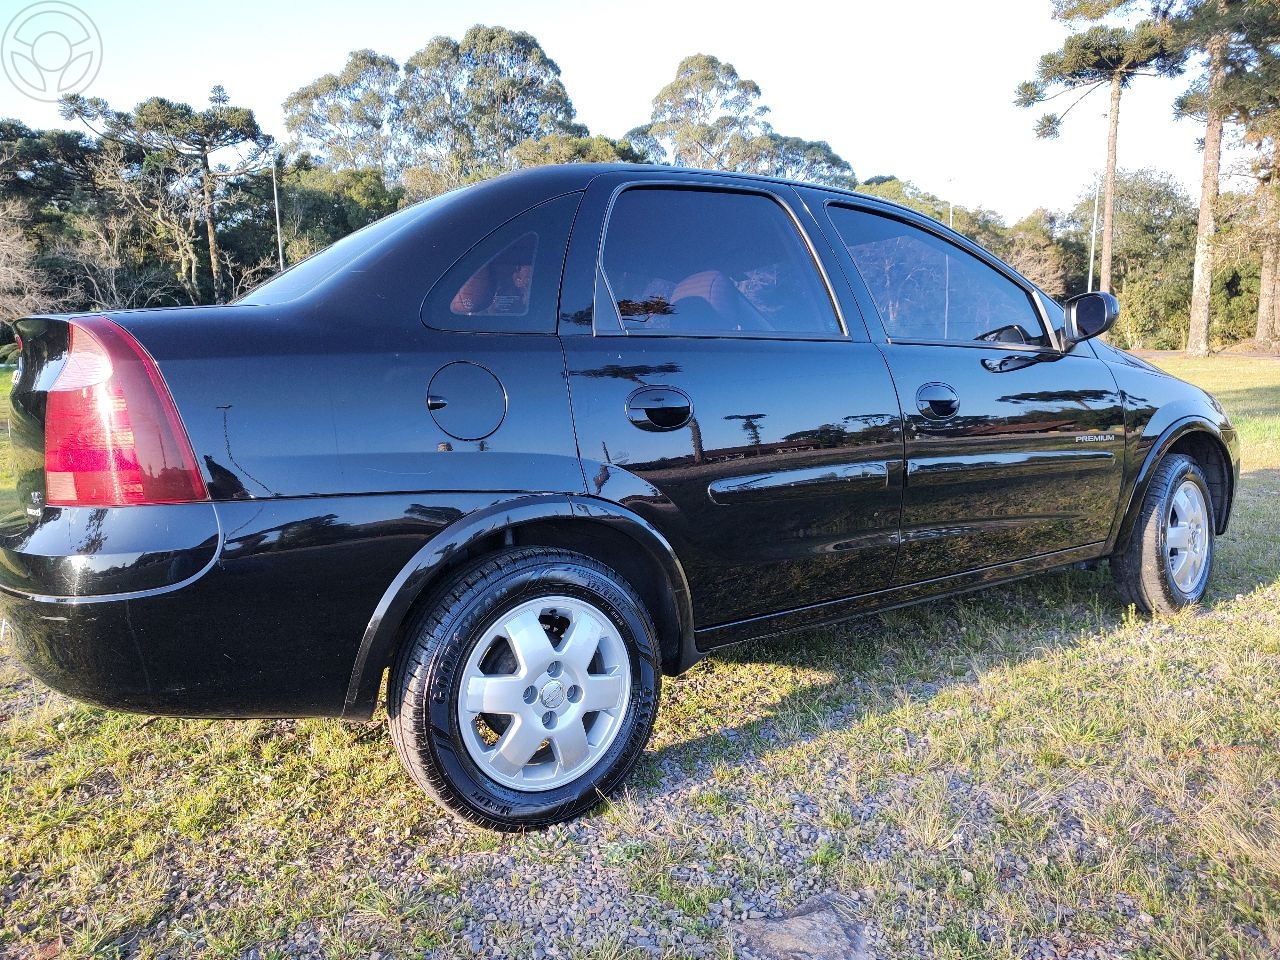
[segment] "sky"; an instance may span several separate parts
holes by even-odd
[[[444,4],[433,0],[306,0],[294,3],[224,0],[212,5],[152,0],[73,0],[101,35],[101,67],[84,92],[125,110],[154,94],[203,107],[213,84],[225,85],[233,104],[253,108],[264,130],[287,141],[281,104],[289,93],[326,73],[339,72],[351,50],[368,47],[403,62],[436,35],[459,37],[475,22],[529,31],[557,63],[578,117],[593,133],[617,137],[650,118],[652,97],[673,78],[680,59],[695,52],[714,55],[760,86],[771,124],[781,134],[828,141],[862,179],[891,173],[958,204],[995,210],[1011,224],[1039,207],[1066,210],[1087,194],[1105,161],[1107,91],[1098,91],[1068,115],[1058,140],[1038,140],[1032,130],[1040,111],[1012,105],[1016,84],[1034,76],[1040,54],[1060,47],[1069,30],[1050,18],[1051,0],[908,0],[877,2],[647,0],[642,4],[548,0],[469,0]],[[1189,81],[1139,77],[1122,102],[1119,159],[1122,169],[1152,167],[1171,173],[1198,197],[1200,177],[1199,124],[1173,118],[1171,103]],[[66,127],[54,105],[35,101],[0,73],[0,114],[39,128]],[[17,23],[34,4],[2,0],[0,23]]]

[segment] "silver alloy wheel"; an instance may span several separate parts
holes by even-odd
[[[528,601],[500,615],[474,647],[462,671],[457,706],[457,717],[466,749],[482,772],[502,785],[525,791],[548,791],[580,778],[600,760],[620,731],[630,698],[630,656],[620,633],[605,614],[589,602],[565,596],[547,596]]]
[[[1169,578],[1184,594],[1193,595],[1198,591],[1207,572],[1212,533],[1208,523],[1208,508],[1202,489],[1192,480],[1184,479],[1172,497],[1165,532],[1165,560]]]

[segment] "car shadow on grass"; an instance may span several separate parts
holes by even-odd
[[[696,777],[718,764],[758,759],[822,733],[850,728],[873,714],[928,702],[954,685],[976,683],[985,671],[1018,665],[1077,644],[1081,638],[1118,627],[1126,614],[1104,568],[1055,571],[1006,585],[855,619],[838,625],[745,643],[712,655],[681,677],[667,680],[654,744],[632,780],[655,786],[674,771]]]
[[[1096,568],[1052,571],[1009,584],[851,620],[842,624],[749,642],[715,653],[681,677],[666,680],[662,711],[653,744],[633,776],[633,783],[655,787],[667,780],[706,776],[716,765],[758,760],[829,731],[846,730],[881,712],[926,704],[951,687],[976,683],[989,671],[1016,667],[1118,628],[1132,614],[1116,595],[1106,563]],[[1244,474],[1230,529],[1218,542],[1218,562],[1204,608],[1206,612],[1272,585],[1280,576],[1280,558],[1274,547],[1280,536],[1280,470],[1256,470]]]

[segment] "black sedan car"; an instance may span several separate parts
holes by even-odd
[[[386,672],[391,735],[409,772],[455,813],[506,830],[574,817],[620,783],[645,746],[656,714],[661,674],[677,674],[715,647],[1063,567],[1108,558],[1123,600],[1143,611],[1169,611],[1202,597],[1239,477],[1237,435],[1213,397],[1095,339],[1116,320],[1114,298],[1088,293],[1060,306],[1005,264],[934,221],[870,197],[795,183],[677,168],[579,165],[525,170],[413,206],[346,238],[230,305],[21,319],[0,530],[0,605],[18,655],[35,675],[72,697],[115,709],[199,717],[372,716]]]

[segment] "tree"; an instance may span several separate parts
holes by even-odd
[[[408,60],[404,67],[404,76],[397,92],[397,122],[402,128],[407,150],[413,159],[405,176],[411,195],[430,196],[465,183],[474,145],[467,123],[466,79],[463,75],[461,48],[451,37],[437,36]],[[430,185],[420,193],[417,189],[424,181]]]
[[[284,104],[286,127],[295,140],[294,147],[313,151],[337,169],[376,168],[388,182],[398,173],[399,166],[393,122],[397,109],[397,89],[400,83],[400,69],[395,60],[368,48],[351,52],[344,68],[338,74],[326,74],[289,95]]]
[[[1068,280],[1067,257],[1055,234],[1058,219],[1041,207],[1008,230],[1008,241],[1004,256],[1008,263],[1052,297],[1061,299],[1066,296]]]
[[[859,185],[859,191],[904,205],[951,226],[959,233],[998,255],[1004,254],[1007,241],[1006,227],[997,213],[981,208],[970,209],[949,202],[920,188],[910,181],[903,181],[893,176],[876,176]]]
[[[789,137],[770,132],[753,141],[751,145],[757,153],[756,159],[749,164],[749,171],[766,175],[851,189],[858,185],[850,164],[836,153],[826,141],[810,141],[795,137]]]
[[[146,236],[136,239],[136,246],[146,249],[161,263],[168,263],[188,303],[203,302],[199,273],[201,254],[198,244],[199,207],[194,193],[187,187],[188,171],[187,167],[175,168],[157,155],[145,156],[135,145],[108,140],[102,142],[93,164],[94,183],[102,198],[91,213],[99,222],[127,224]]]
[[[287,262],[296,262],[397,209],[404,193],[400,187],[387,189],[378,170],[372,168],[335,170],[304,153],[278,170],[283,240]],[[275,244],[270,174],[258,173],[247,183],[244,191],[253,207],[244,218],[244,226],[230,238],[241,246],[244,262],[253,262],[273,253]]]
[[[43,279],[35,264],[35,252],[33,246],[24,235],[25,210],[17,200],[0,201],[0,320],[12,320],[50,307]]]
[[[756,83],[740,77],[732,65],[706,54],[695,54],[682,60],[678,66],[675,79],[664,87],[654,99],[651,121],[625,136],[654,162],[734,171],[750,159],[748,144],[771,130],[763,119],[769,109],[759,103],[761,92]]]
[[[1272,349],[1280,339],[1277,305],[1280,294],[1280,51],[1260,43],[1256,49],[1256,58],[1248,70],[1229,69],[1223,92],[1224,106],[1231,122],[1239,126],[1244,144],[1257,152],[1251,169],[1256,183],[1252,201],[1246,208],[1250,215],[1242,232],[1250,249],[1260,251],[1258,303],[1254,329],[1255,345],[1261,349]]]
[[[586,138],[587,130],[574,122],[574,108],[559,77],[560,69],[531,34],[476,24],[458,42],[443,36],[436,37],[407,61],[398,93],[397,123],[411,160],[406,182],[412,195],[430,195],[512,168],[520,163],[515,150],[523,143],[557,137]]]
[[[1106,292],[1112,290],[1112,257],[1114,198],[1121,95],[1136,76],[1156,74],[1172,75],[1181,69],[1181,59],[1169,46],[1169,30],[1153,20],[1146,20],[1133,27],[1095,26],[1082,33],[1069,36],[1061,50],[1045,54],[1040,61],[1036,78],[1019,86],[1015,101],[1019,106],[1026,107],[1045,102],[1051,89],[1060,88],[1053,96],[1068,92],[1084,91],[1063,113],[1046,113],[1036,124],[1037,136],[1049,138],[1058,137],[1064,116],[1092,92],[1105,86],[1110,90],[1109,125],[1103,195],[1103,217],[1100,274],[1100,288]],[[1097,14],[1104,4],[1084,4],[1058,0],[1056,15],[1067,20]]]
[[[1273,152],[1273,167],[1259,182],[1259,193],[1261,200],[1261,217],[1265,232],[1262,240],[1258,307],[1255,326],[1254,341],[1258,349],[1273,350],[1280,342],[1280,227],[1276,224],[1280,215],[1280,201],[1277,197],[1277,189],[1280,185],[1280,164],[1275,161]]]
[[[100,122],[102,137],[137,147],[144,152],[144,162],[176,172],[178,180],[190,183],[199,196],[198,209],[205,226],[214,301],[222,302],[227,296],[217,230],[220,183],[242,176],[260,163],[272,140],[262,133],[251,109],[232,106],[224,88],[219,85],[212,89],[207,110],[197,111],[188,105],[156,96],[138,105],[132,113],[113,111],[104,100],[75,96],[62,99],[61,112],[66,119],[76,118],[90,126]],[[246,145],[251,149],[246,158],[232,152]],[[228,166],[220,159],[234,154],[235,164]]]
[[[1113,274],[1114,288],[1123,308],[1114,335],[1123,345],[1167,348],[1181,347],[1186,329],[1194,252],[1196,206],[1190,195],[1172,175],[1160,170],[1117,171],[1115,198]],[[1070,216],[1070,220],[1059,236],[1065,250],[1069,244],[1085,250],[1092,225],[1093,189],[1086,189]]]
[[[513,32],[502,27],[477,25],[467,31],[460,45],[465,80],[466,118],[478,157],[503,169],[510,168],[510,153],[519,142],[559,133],[586,137],[586,128],[574,123],[574,108],[561,81],[559,66],[548,57],[538,41],[527,32]]]
[[[654,99],[651,121],[629,132],[625,139],[649,162],[779,176],[851,189],[858,184],[850,165],[825,142],[778,134],[764,118],[769,109],[760,103],[761,90],[753,81],[740,77],[734,67],[708,54],[695,54],[680,61],[675,79],[664,87]]]
[[[1224,123],[1222,93],[1226,78],[1229,33],[1223,28],[1196,29],[1191,26],[1208,10],[1220,15],[1228,11],[1229,0],[1211,0],[1212,6],[1207,3],[1195,9],[1188,7],[1185,15],[1184,30],[1189,38],[1189,45],[1203,46],[1208,56],[1203,100],[1205,123],[1204,150],[1191,305],[1186,351],[1189,355],[1203,356],[1208,354],[1215,218],[1219,189],[1222,135]],[[1204,39],[1191,39],[1197,34]]]
[[[601,135],[590,137],[554,133],[544,137],[522,141],[512,150],[512,158],[516,166],[522,167],[579,162],[602,163],[643,163],[644,157],[625,140],[617,141]]]
[[[96,143],[80,131],[34,130],[16,120],[0,120],[0,185],[0,197],[22,201],[27,207],[35,223],[70,209],[92,185],[91,165],[98,149]]]
[[[1204,155],[1194,277],[1187,350],[1190,355],[1204,355],[1208,352],[1214,272],[1214,241],[1224,125],[1232,119],[1232,88],[1263,68],[1263,61],[1273,57],[1280,34],[1280,8],[1268,0],[1168,0],[1168,14],[1183,48],[1206,55],[1205,72],[1175,106],[1180,113],[1201,117],[1205,121]]]

